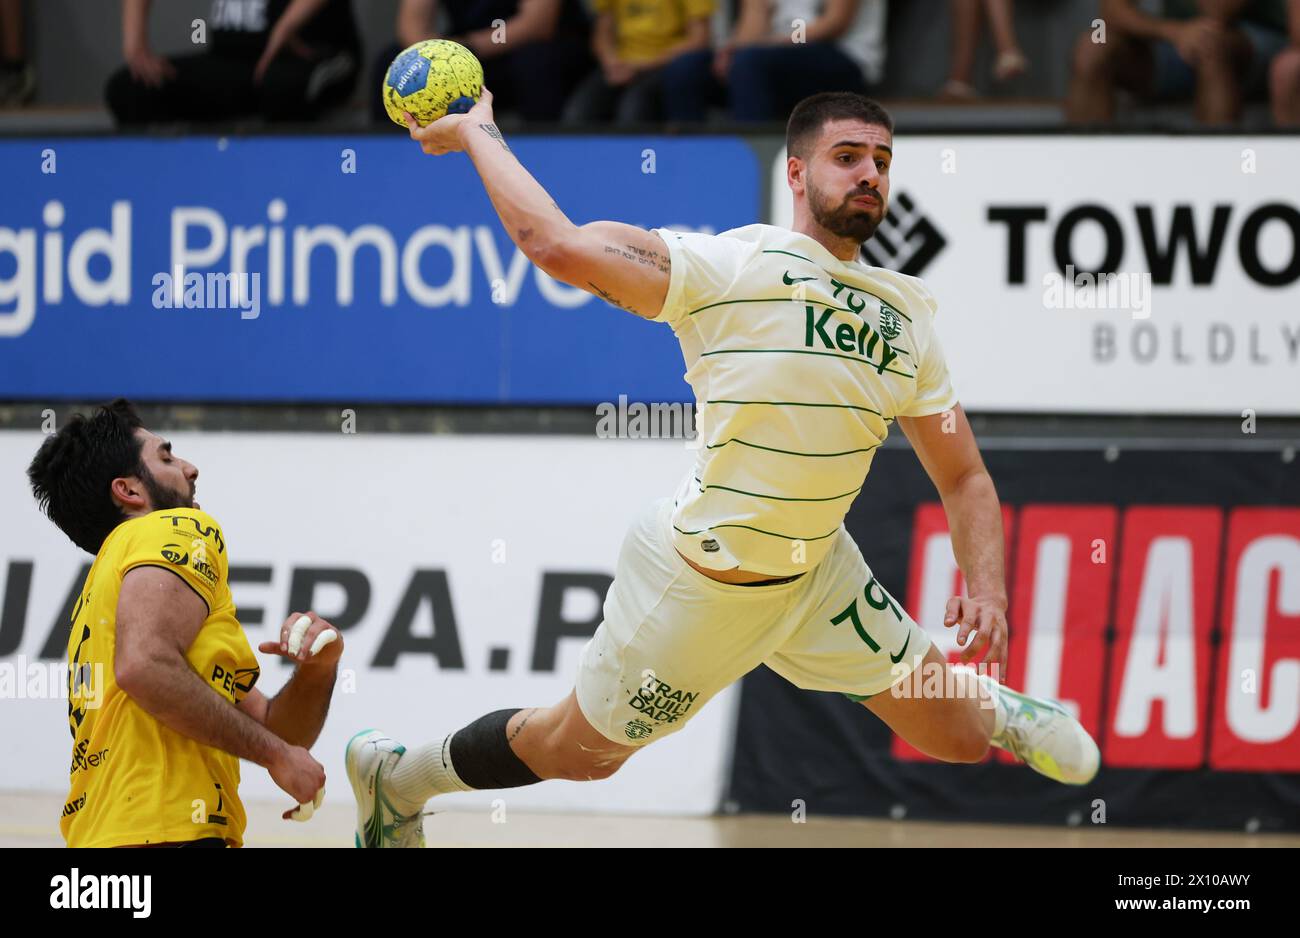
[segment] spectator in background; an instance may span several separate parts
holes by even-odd
[[[1028,67],[1028,61],[1019,46],[1015,32],[1012,0],[951,0],[951,49],[949,77],[940,93],[943,98],[968,99],[978,96],[973,81],[974,61],[982,25],[981,13],[986,11],[998,53],[993,68],[995,81],[1006,82],[1024,74]]]
[[[883,77],[886,1],[882,0],[741,0],[740,14],[731,37],[715,52],[694,52],[679,56],[666,68],[664,78],[665,109],[669,121],[704,121],[709,104],[728,99],[732,119],[743,122],[785,120],[793,106],[801,99],[819,91],[866,91]]]
[[[1246,93],[1262,86],[1270,60],[1286,45],[1284,0],[1162,0],[1160,17],[1141,12],[1136,0],[1103,0],[1100,10],[1106,29],[1104,42],[1095,42],[1093,29],[1081,36],[1075,47],[1073,73],[1066,103],[1066,118],[1073,123],[1109,122],[1114,117],[1116,88],[1124,88],[1146,101],[1193,100],[1196,120],[1208,125],[1230,124],[1238,120]]]
[[[107,102],[119,124],[132,125],[177,121],[212,121],[259,115],[269,121],[304,121],[316,118],[326,108],[345,101],[354,88],[360,65],[360,44],[349,0],[214,0],[206,23],[206,51],[163,57],[151,52],[148,25],[150,0],[123,0],[123,43],[126,65],[111,76],[106,89]]]
[[[26,58],[23,28],[22,0],[0,0],[0,107],[16,106],[27,103],[34,94],[36,85],[35,71]]]
[[[569,95],[591,68],[592,60],[588,47],[590,24],[581,0],[441,0],[401,0],[397,20],[398,43],[381,53],[376,65],[375,93],[371,96],[373,120],[388,122],[379,93],[389,65],[401,50],[426,38],[449,38],[469,48],[483,65],[486,86],[492,91],[495,111],[514,111],[526,121],[558,122]],[[436,16],[441,5],[449,27],[442,36],[437,31]]]
[[[618,125],[663,120],[662,81],[665,67],[682,53],[709,49],[711,19],[715,0],[593,0],[597,13],[592,48],[599,65],[580,85],[566,108],[566,120],[572,123],[607,121],[612,115]]]
[[[1270,71],[1270,96],[1274,122],[1280,127],[1300,127],[1300,0],[1289,0],[1287,9],[1289,46],[1274,58]]]

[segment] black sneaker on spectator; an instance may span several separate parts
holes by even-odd
[[[36,75],[34,67],[28,62],[14,64],[8,63],[0,64],[0,107],[12,107],[24,105],[30,101],[34,95],[36,87]]]

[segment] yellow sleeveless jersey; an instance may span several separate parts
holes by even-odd
[[[123,577],[131,570],[148,565],[163,568],[181,578],[207,605],[208,615],[185,657],[210,688],[234,704],[252,689],[261,671],[236,616],[227,580],[228,558],[222,532],[214,519],[198,509],[170,509],[128,520],[113,530],[100,549],[75,607],[69,641],[69,718],[73,741],[69,796],[61,820],[61,830],[69,847],[105,847],[222,837],[232,846],[240,846],[247,816],[238,796],[240,769],[238,757],[196,741],[162,725],[117,686],[114,675],[116,612]]]

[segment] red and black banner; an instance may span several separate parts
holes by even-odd
[[[1103,768],[1092,784],[1077,788],[1054,784],[997,751],[978,766],[939,764],[900,741],[862,707],[838,695],[802,692],[763,667],[744,679],[728,809],[785,812],[800,798],[809,812],[959,820],[1261,830],[1300,830],[1300,467],[1277,452],[1123,451],[1110,461],[1098,450],[985,450],[985,459],[1003,500],[1011,637],[1006,684],[1070,706],[1101,746]],[[963,589],[938,496],[913,455],[906,450],[883,450],[846,523],[873,571],[935,640],[941,652],[956,651],[953,633],[942,626],[943,603]]]

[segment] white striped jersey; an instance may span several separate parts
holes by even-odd
[[[669,323],[681,343],[688,381],[697,399],[698,452],[692,468],[678,489],[673,517],[676,546],[689,559],[709,569],[740,569],[779,577],[807,571],[829,552],[851,503],[861,489],[875,453],[896,416],[931,416],[957,404],[933,321],[937,303],[919,279],[855,261],[843,262],[813,238],[776,226],[755,224],[712,235],[655,229],[668,246],[671,259],[670,285],[658,321]]]

